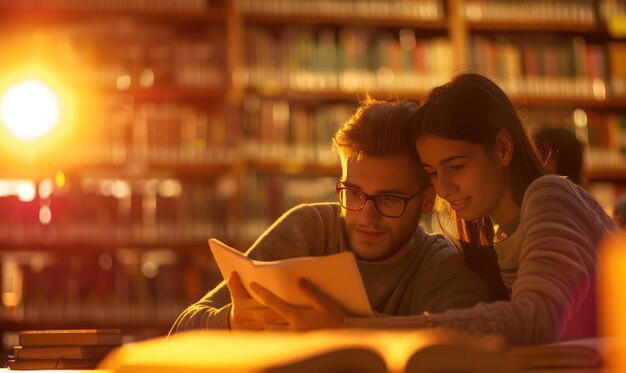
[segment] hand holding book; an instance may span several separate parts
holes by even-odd
[[[267,328],[266,325],[271,325],[278,326],[287,324],[283,318],[270,308],[261,304],[251,297],[245,289],[237,272],[233,272],[227,280],[227,283],[231,296],[232,305],[229,317],[229,325],[231,330],[262,330]]]
[[[312,303],[310,298],[298,284],[299,279],[306,279],[342,309],[346,315],[365,317],[372,317],[372,312],[353,253],[349,252],[342,252],[337,254],[322,256],[296,257],[268,262],[264,262],[252,260],[240,252],[215,239],[210,239],[209,244],[223,277],[228,280],[236,271],[245,291],[236,295],[242,299],[246,293],[261,305],[265,302],[250,288],[250,283],[255,282],[267,289],[282,300],[294,306],[310,307]],[[246,308],[254,309],[254,303],[246,303]]]
[[[300,279],[297,284],[305,296],[309,298],[311,303],[311,307],[294,306],[284,301],[268,290],[254,281],[251,285],[252,289],[264,302],[269,308],[283,317],[286,322],[282,326],[292,330],[304,330],[327,329],[341,328],[345,327],[345,322],[346,316],[344,312],[334,301],[318,290],[315,286],[305,279]]]

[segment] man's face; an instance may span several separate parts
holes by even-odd
[[[408,201],[404,214],[397,218],[391,218],[381,215],[371,200],[367,201],[362,210],[352,211],[341,208],[350,247],[360,261],[378,264],[393,262],[404,254],[410,247],[411,241],[419,222],[422,204],[422,194]],[[408,154],[401,154],[388,156],[365,156],[359,160],[342,158],[342,172],[341,185],[356,189],[368,195],[386,194],[404,197],[409,197],[420,189],[418,176],[420,171],[417,161]]]

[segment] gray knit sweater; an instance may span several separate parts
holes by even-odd
[[[602,238],[616,228],[615,224],[594,198],[579,186],[561,177],[551,175],[538,178],[527,188],[521,209],[519,226],[513,234],[495,246],[504,282],[511,289],[511,302],[481,303],[470,309],[454,310],[428,316],[429,325],[459,328],[476,333],[504,333],[513,344],[533,344],[596,336],[596,326],[595,287],[596,283],[597,247]]]
[[[456,308],[470,307],[487,298],[487,291],[481,280],[466,267],[454,247],[440,236],[428,235],[419,226],[415,233],[412,248],[402,259],[386,265],[370,265],[359,263],[359,269],[371,304],[378,316],[391,315],[403,316],[421,314],[425,312],[441,312]],[[248,257],[258,260],[274,260],[302,256],[321,256],[348,250],[339,214],[341,208],[335,203],[321,203],[299,206],[289,211],[273,224],[255,243],[247,252]],[[199,301],[186,309],[179,317],[172,328],[172,332],[197,328],[227,328],[230,309],[230,295],[223,281]]]

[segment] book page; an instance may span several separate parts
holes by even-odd
[[[249,286],[250,282],[257,281],[257,276],[252,261],[242,253],[228,246],[217,240],[210,239],[209,244],[213,255],[218,265],[220,271],[224,279],[228,280],[233,272],[237,272],[242,280],[243,286],[249,294],[254,295]]]
[[[253,298],[263,303],[249,287],[250,283],[254,281],[265,287],[286,302],[300,306],[308,306],[310,302],[297,285],[299,279],[306,278],[325,294],[335,301],[348,315],[365,317],[372,316],[372,312],[353,253],[349,252],[317,257],[299,257],[276,261],[263,262],[251,260],[241,253],[215,239],[210,239],[209,244],[223,276],[227,279],[233,271],[237,271],[241,278],[244,286]]]
[[[318,372],[369,372],[373,373],[428,372],[463,372],[516,373],[521,372],[518,360],[503,353],[502,339],[492,336],[477,338],[451,330],[373,330],[333,329],[298,333],[241,331],[236,333],[223,330],[195,330],[183,332],[170,337],[166,343],[160,338],[129,344],[108,355],[97,368],[132,373],[159,371],[176,372]]]

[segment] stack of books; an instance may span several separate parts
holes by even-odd
[[[77,330],[47,330],[23,331],[19,333],[19,345],[14,347],[13,359],[9,359],[8,368],[16,370],[57,369],[94,369],[103,358],[113,349],[122,344],[122,334],[120,329],[79,329]]]

